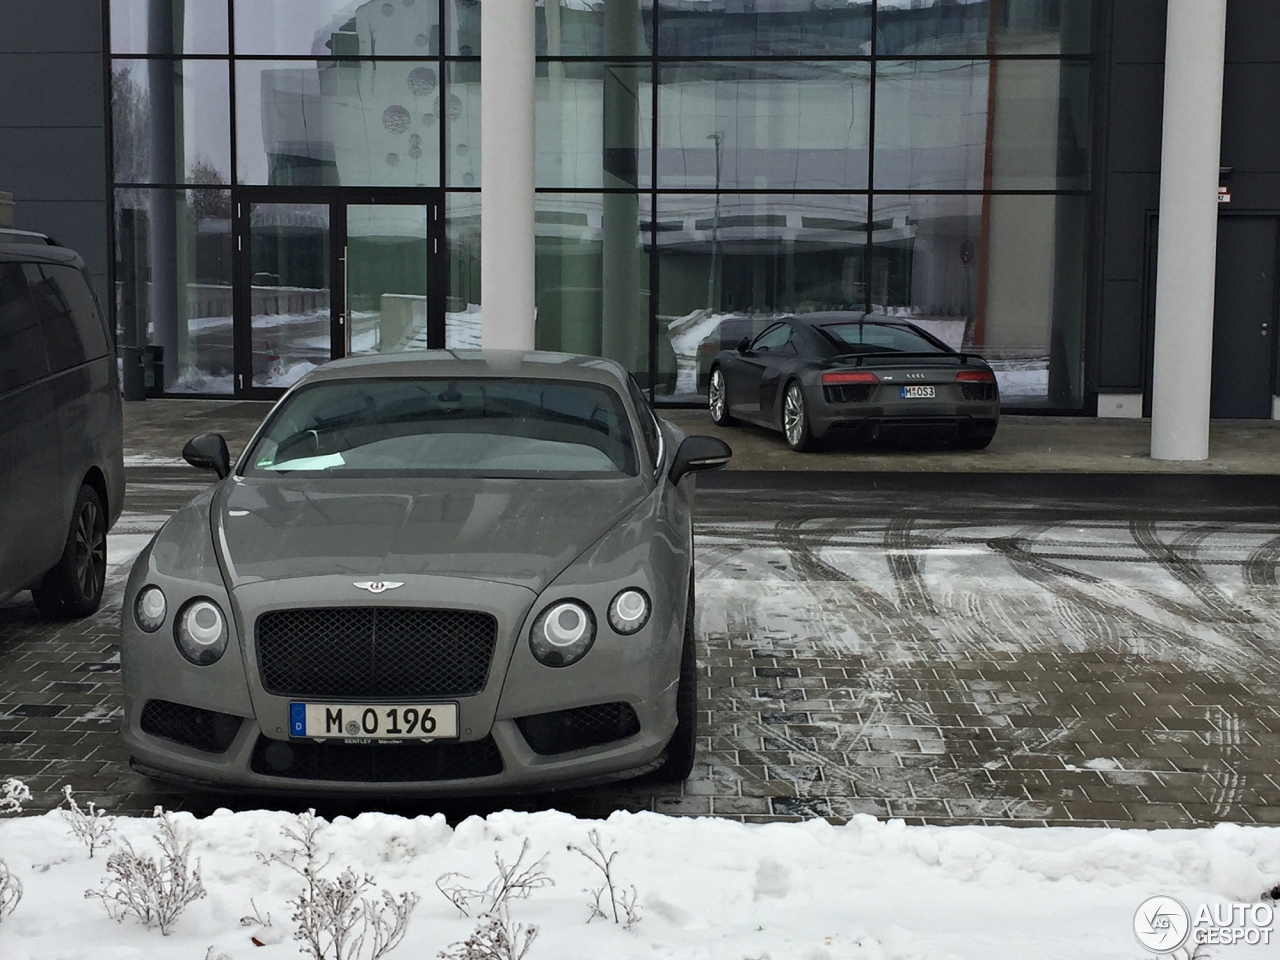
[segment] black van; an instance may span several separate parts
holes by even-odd
[[[20,236],[8,231],[0,240],[0,601],[28,587],[41,613],[52,618],[84,617],[97,609],[103,593],[106,570],[106,534],[121,512],[124,490],[122,411],[117,364],[111,337],[77,254],[38,236]]]

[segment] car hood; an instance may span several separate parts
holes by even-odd
[[[398,574],[450,576],[518,584],[539,591],[636,506],[646,493],[646,484],[637,478],[586,480],[434,479],[310,479],[237,477],[227,480],[211,504],[212,526],[230,588],[263,580],[338,575],[360,580],[394,580]]]

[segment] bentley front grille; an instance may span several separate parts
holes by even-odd
[[[485,685],[496,644],[497,620],[484,612],[418,608],[368,607],[333,607],[277,610],[259,615],[256,627],[257,654],[263,686],[267,692],[284,696],[311,697],[394,698],[468,696],[480,693]]]

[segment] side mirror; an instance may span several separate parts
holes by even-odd
[[[684,439],[677,451],[667,477],[674,484],[678,484],[686,474],[715,470],[724,467],[732,456],[732,451],[728,444],[718,438],[707,436],[689,436]]]
[[[214,471],[220,480],[228,476],[231,468],[229,452],[225,440],[221,434],[207,433],[198,436],[187,442],[182,451],[183,458],[191,465],[200,469],[206,469]]]
[[[736,349],[737,353],[744,355],[748,353],[750,349],[750,345],[751,341],[749,337],[744,336],[737,342]]]

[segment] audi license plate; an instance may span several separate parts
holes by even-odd
[[[290,702],[290,736],[317,739],[370,740],[424,740],[444,738],[456,738],[458,734],[457,705],[452,703],[376,705]]]
[[[912,385],[910,386],[902,386],[900,394],[901,398],[936,398],[935,387],[931,385]]]

